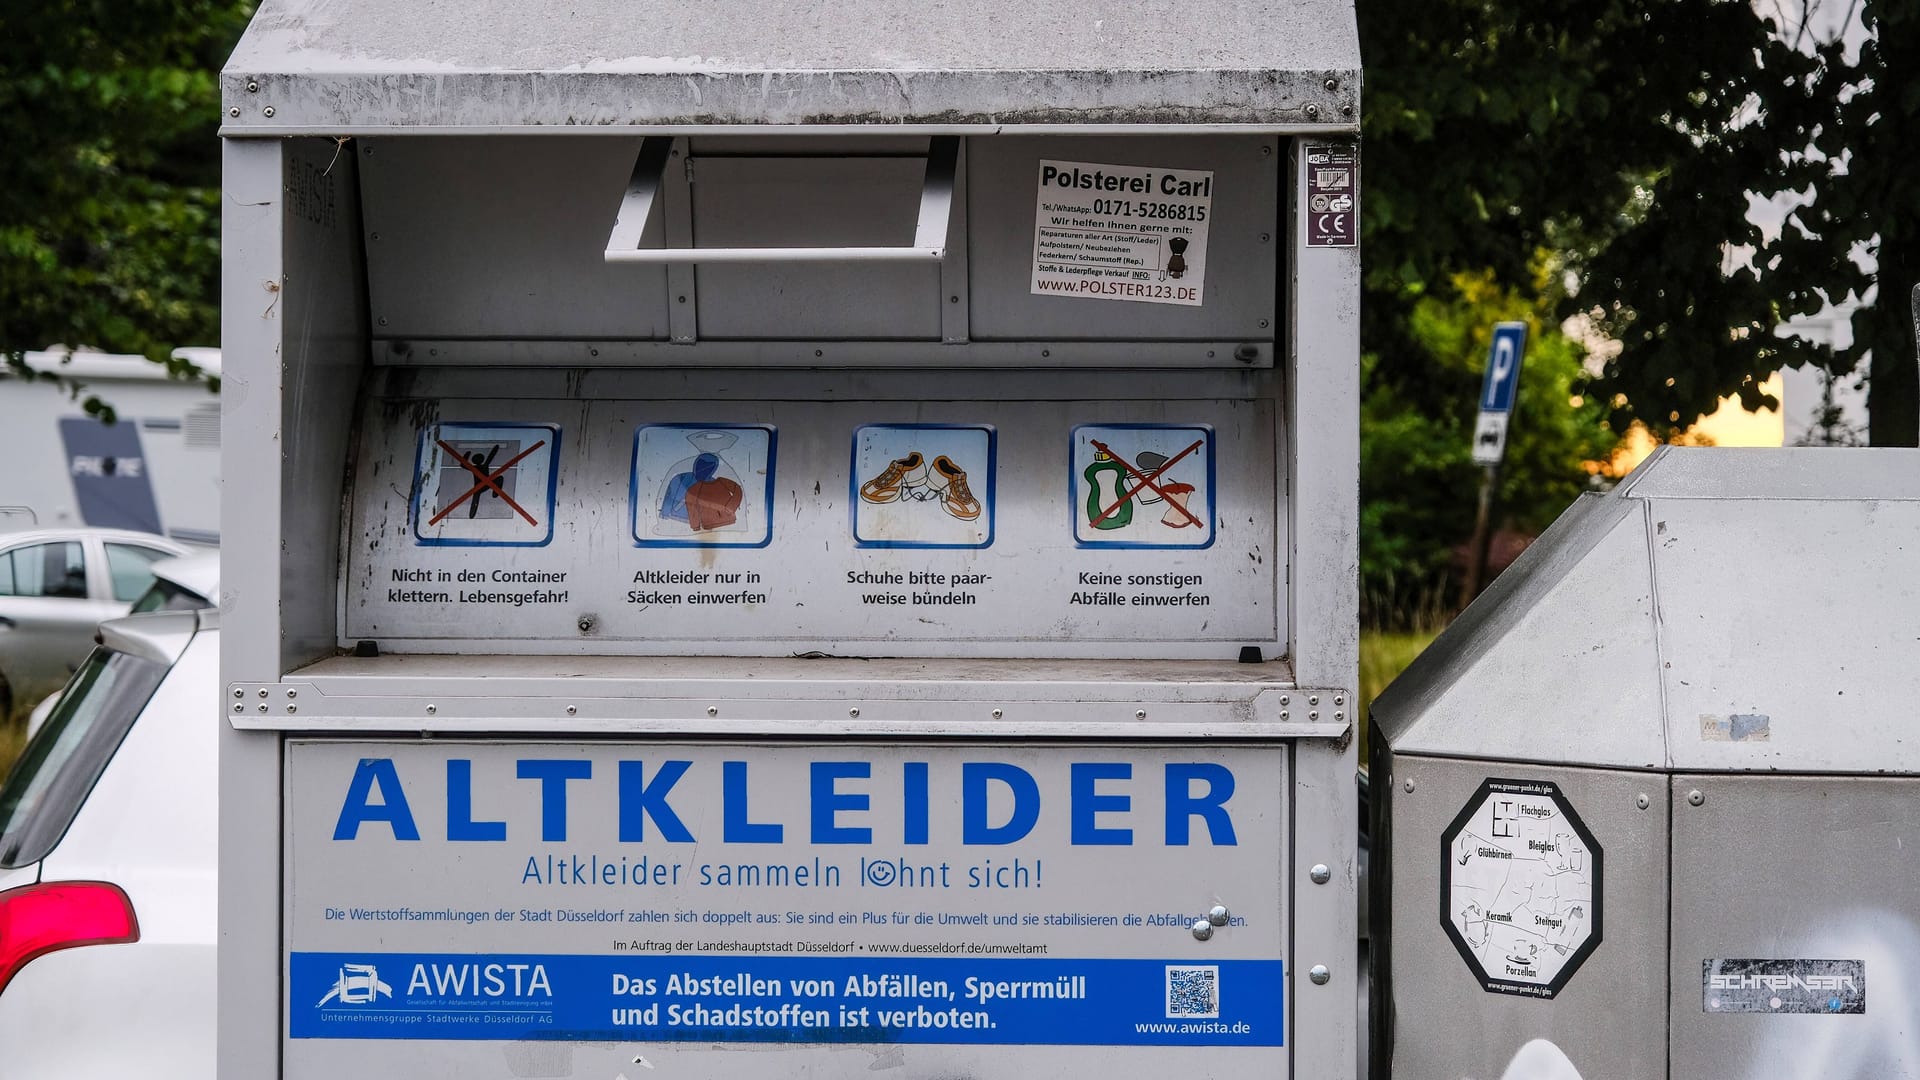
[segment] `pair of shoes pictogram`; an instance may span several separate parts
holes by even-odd
[[[861,500],[874,504],[935,501],[949,515],[963,521],[974,521],[981,515],[982,505],[971,491],[966,472],[945,455],[939,455],[929,463],[919,451],[912,451],[907,456],[892,460],[881,473],[861,485],[860,494]]]

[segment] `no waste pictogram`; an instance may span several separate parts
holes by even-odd
[[[416,540],[423,545],[504,546],[541,546],[551,539],[557,477],[556,463],[560,431],[555,425],[515,423],[443,423],[422,431],[414,517]]]

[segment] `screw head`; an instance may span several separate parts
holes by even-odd
[[[1706,796],[1700,791],[1696,789],[1688,792],[1687,799],[1688,803],[1693,806],[1701,806],[1704,802]]]
[[[1325,884],[1329,882],[1331,877],[1331,870],[1326,864],[1320,863],[1313,866],[1309,872],[1310,879],[1316,884]]]
[[[1638,808],[1644,810],[1649,808],[1651,802],[1650,797],[1646,794],[1642,793],[1637,796],[1635,801]]]
[[[1330,980],[1330,970],[1324,965],[1314,965],[1309,972],[1309,978],[1315,985],[1326,985]]]
[[[595,619],[591,616],[581,616],[577,621],[577,628],[582,633],[587,633],[592,632],[597,624]]]
[[[1208,940],[1214,935],[1214,927],[1205,918],[1195,920],[1190,928],[1192,934],[1195,939],[1203,942]]]
[[[1230,919],[1229,909],[1223,905],[1217,904],[1210,908],[1206,918],[1213,927],[1225,927]]]

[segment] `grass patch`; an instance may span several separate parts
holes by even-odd
[[[1362,763],[1369,761],[1370,710],[1373,701],[1395,677],[1405,670],[1438,634],[1438,630],[1409,632],[1362,632],[1359,644],[1359,743]]]

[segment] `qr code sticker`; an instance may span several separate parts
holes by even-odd
[[[1166,970],[1166,1017],[1171,1018],[1198,1019],[1213,1019],[1219,1017],[1218,968],[1213,966],[1168,966]]]

